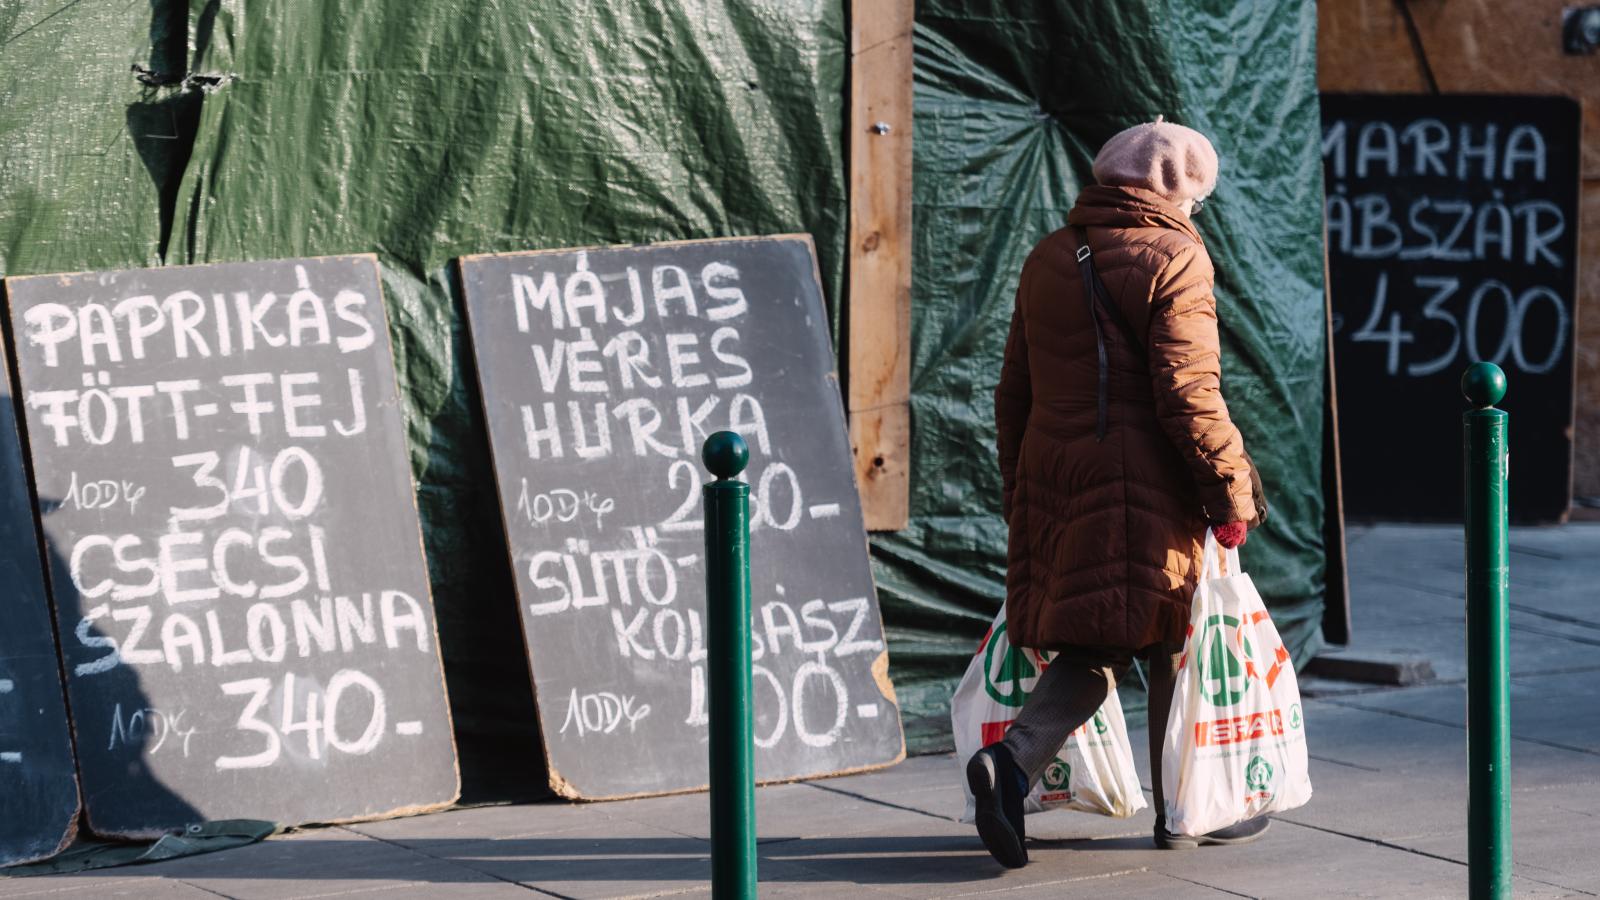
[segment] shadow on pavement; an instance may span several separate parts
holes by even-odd
[[[671,884],[704,881],[710,876],[708,842],[692,837],[638,837],[590,838],[552,836],[493,840],[450,838],[374,841],[306,837],[271,841],[238,850],[162,864],[129,867],[116,872],[119,876],[241,881],[394,879],[441,884],[481,881],[484,876],[520,883],[651,881]],[[842,881],[865,885],[983,883],[998,878],[1006,871],[991,859],[972,834],[941,836],[843,836],[835,838],[764,838],[759,850],[763,878],[786,881]],[[1148,838],[1031,841],[1036,850],[1152,850]]]

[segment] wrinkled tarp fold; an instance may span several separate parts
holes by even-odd
[[[169,834],[149,842],[103,842],[95,840],[81,840],[51,859],[3,869],[4,876],[14,877],[61,874],[195,856],[243,846],[263,840],[279,831],[275,823],[259,820],[220,820],[192,826],[180,834]]]

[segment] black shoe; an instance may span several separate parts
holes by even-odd
[[[1157,847],[1163,849],[1186,850],[1202,846],[1243,844],[1252,842],[1262,837],[1269,828],[1271,820],[1268,816],[1263,815],[1199,836],[1173,834],[1167,830],[1165,815],[1158,815],[1154,838]]]
[[[1027,792],[1026,777],[1015,764],[1008,749],[1002,744],[995,744],[978,751],[967,764],[966,774],[976,805],[975,825],[985,847],[998,862],[1009,868],[1019,868],[1027,864],[1028,856],[1025,844],[1023,801]]]

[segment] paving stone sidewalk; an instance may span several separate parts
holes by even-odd
[[[1462,545],[1459,528],[1383,526],[1351,533],[1355,652],[1381,651],[1428,656],[1439,678],[1428,684],[1394,690],[1310,679],[1303,684],[1315,796],[1308,806],[1278,817],[1268,837],[1253,846],[1158,852],[1149,840],[1151,813],[1120,822],[1062,810],[1029,818],[1032,865],[1008,872],[990,861],[969,827],[961,825],[957,761],[949,755],[916,758],[882,773],[760,789],[758,797],[763,896],[830,897],[1345,897],[1444,898],[1466,896],[1465,665],[1461,583]],[[461,809],[425,817],[306,831],[223,853],[78,875],[0,880],[0,897],[294,898],[375,895],[390,897],[643,897],[708,894],[707,814],[704,794],[603,804],[539,804]],[[1514,531],[1512,551],[1513,820],[1518,897],[1600,897],[1600,525]]]

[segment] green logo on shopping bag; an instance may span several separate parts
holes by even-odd
[[[1067,789],[1071,776],[1071,769],[1069,764],[1060,758],[1055,758],[1048,766],[1041,780],[1045,792],[1055,792]]]
[[[1290,727],[1295,730],[1299,730],[1303,726],[1303,721],[1300,707],[1297,703],[1292,705],[1290,709],[1289,722]]]
[[[1255,756],[1250,760],[1245,772],[1247,786],[1251,791],[1270,795],[1270,788],[1274,773],[1273,767],[1262,756]]]
[[[987,693],[995,702],[1011,707],[1022,707],[1039,674],[1038,669],[1021,649],[1011,646],[1009,640],[1004,640],[1006,626],[1002,623],[994,631],[987,646],[984,667],[984,685]],[[996,649],[1003,644],[1005,648],[1002,656],[996,661]]]
[[[1199,647],[1198,659],[1200,663],[1201,693],[1205,700],[1215,706],[1231,706],[1242,700],[1248,683],[1247,668],[1229,644],[1228,636],[1230,632],[1239,635],[1239,645],[1246,657],[1253,657],[1253,652],[1248,641],[1239,630],[1240,622],[1236,617],[1220,615],[1212,615],[1204,622]]]
[[[1092,719],[1094,728],[1097,735],[1103,735],[1107,733],[1108,727],[1103,711],[1097,710]]]

